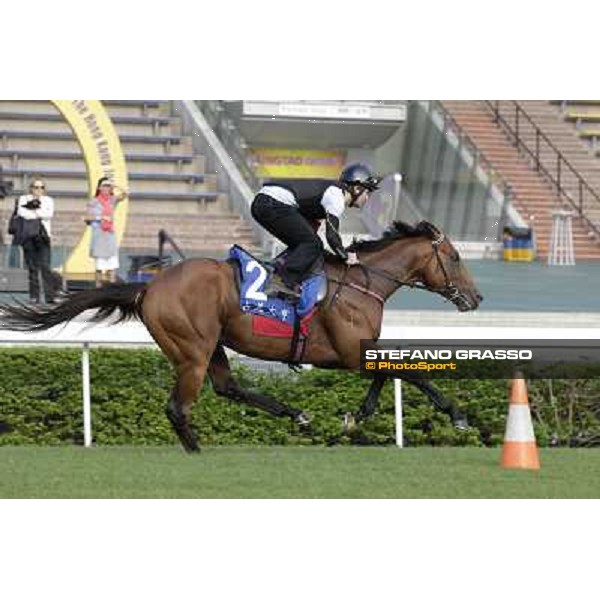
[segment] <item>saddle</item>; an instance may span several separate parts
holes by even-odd
[[[272,262],[263,262],[237,244],[230,249],[227,261],[236,267],[234,272],[240,296],[240,309],[244,312],[252,315],[253,333],[266,336],[292,338],[292,345],[289,362],[296,365],[301,361],[310,321],[316,310],[317,306],[327,295],[327,280],[323,272],[312,274],[303,282],[299,299],[294,302],[274,296],[269,296],[264,292],[277,267],[285,261],[286,253],[282,253]]]

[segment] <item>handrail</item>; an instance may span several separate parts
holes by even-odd
[[[489,161],[474,142],[440,101],[428,101],[430,113],[434,108],[442,115],[444,132],[451,131],[458,141],[459,149],[463,148],[473,158],[473,170],[480,169],[486,174],[488,179],[489,197],[501,204],[501,220],[505,219],[512,224],[519,226],[526,226],[525,222],[512,203],[513,195],[512,187],[502,176]],[[497,229],[496,238],[498,242],[502,239],[503,224]],[[493,191],[494,187],[498,191],[495,195]]]
[[[231,205],[253,228],[254,233],[261,243],[261,250],[269,256],[274,238],[254,220],[251,214],[251,204],[257,188],[252,188],[241,173],[239,167],[214,131],[196,102],[192,100],[175,101],[175,109],[180,111],[186,133],[190,135],[194,149],[205,156],[207,169],[216,173],[218,189],[226,191]]]
[[[473,156],[476,164],[480,165],[484,171],[486,171],[493,181],[506,197],[510,200],[512,196],[512,189],[510,185],[494,167],[467,134],[450,113],[443,105],[441,101],[432,101],[432,105],[438,109],[442,114],[444,118],[445,129],[450,125],[453,131]]]
[[[565,200],[574,208],[578,215],[596,234],[600,235],[600,228],[596,225],[585,215],[583,209],[585,191],[597,202],[600,209],[600,196],[587,182],[582,175],[578,172],[538,126],[529,115],[517,101],[509,101],[514,107],[514,128],[501,113],[500,101],[494,101],[483,101],[493,113],[495,122],[501,125],[514,140],[517,150],[523,150],[533,159],[536,171],[542,172],[555,188],[561,198]],[[578,191],[578,203],[574,200],[568,190],[562,184],[564,166],[576,178]],[[551,170],[544,165],[540,157],[540,148],[542,139],[553,152],[552,162],[556,165],[555,171]],[[535,134],[535,149],[533,150],[529,147],[523,138],[522,127],[523,123],[522,118],[531,125]]]
[[[232,119],[227,115],[223,101],[213,100],[199,100],[195,102],[205,116],[211,127],[221,141],[242,175],[248,184],[253,190],[257,190],[260,186],[258,177],[256,175],[252,166],[252,158],[250,154],[246,149],[247,145]]]
[[[159,256],[159,270],[162,270],[163,266],[164,247],[166,243],[169,243],[182,260],[186,260],[187,258],[183,251],[179,247],[178,245],[172,237],[166,230],[160,229],[158,234]]]

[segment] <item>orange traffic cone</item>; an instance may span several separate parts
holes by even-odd
[[[525,380],[521,373],[516,373],[512,385],[509,401],[509,411],[506,428],[501,463],[502,467],[539,470],[540,464],[531,417]]]

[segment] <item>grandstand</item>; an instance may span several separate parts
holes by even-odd
[[[542,260],[548,256],[553,210],[566,209],[574,213],[573,230],[576,260],[600,259],[600,160],[594,155],[594,145],[586,142],[586,137],[579,135],[577,127],[586,117],[600,119],[598,112],[573,108],[569,102],[533,101],[444,101],[443,105],[486,158],[489,163],[510,186],[514,205],[523,218],[535,231],[539,256]]]
[[[169,101],[104,101],[122,143],[127,163],[131,200],[126,233],[122,245],[123,254],[156,252],[158,230],[165,227],[191,255],[220,255],[232,241],[252,245],[254,239],[247,223],[229,208],[227,194],[217,189],[216,175],[206,170],[205,157],[194,151],[190,136],[182,133],[182,119],[175,114]],[[23,193],[31,176],[40,172],[47,179],[50,193],[57,201],[53,228],[53,246],[61,256],[78,242],[84,227],[85,200],[89,195],[86,168],[77,140],[62,116],[49,101],[1,101],[0,106],[0,158],[5,178],[14,183],[14,194]],[[2,231],[6,232],[6,223],[12,209],[12,198],[7,198],[2,208]]]
[[[536,235],[538,256],[542,261],[548,254],[552,210],[565,207],[573,211],[576,260],[600,259],[600,101],[277,101],[197,101],[113,100],[104,102],[124,149],[131,193],[127,227],[121,249],[123,269],[127,268],[129,255],[156,253],[158,229],[166,229],[188,255],[222,256],[232,243],[242,243],[258,253],[270,254],[272,239],[253,224],[247,208],[261,180],[282,177],[334,177],[346,161],[366,161],[386,177],[382,191],[359,217],[348,213],[341,226],[347,240],[355,236],[378,235],[392,219],[416,220],[426,217],[447,231],[469,258],[500,258],[503,225],[532,226]],[[53,230],[54,266],[58,266],[81,237],[88,187],[86,167],[77,140],[57,108],[49,101],[0,101],[0,160],[5,178],[14,184],[14,195],[23,192],[30,176],[40,173],[48,180],[49,191],[57,201]],[[6,245],[6,227],[14,197],[3,200],[0,222]]]

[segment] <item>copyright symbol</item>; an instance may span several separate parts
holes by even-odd
[[[372,370],[376,368],[376,364],[373,362],[367,362],[365,366],[367,370]]]

